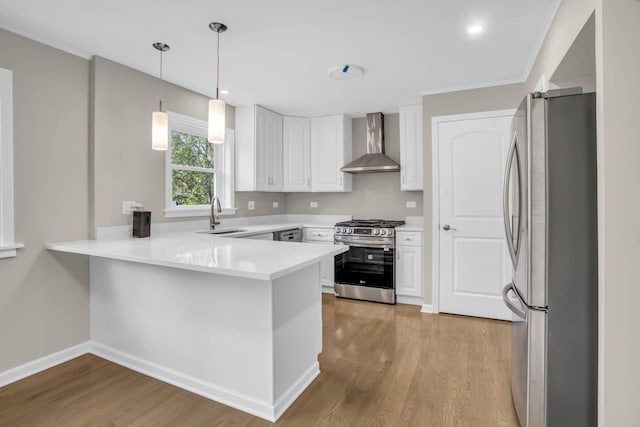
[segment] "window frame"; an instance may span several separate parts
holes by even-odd
[[[0,258],[16,257],[16,249],[24,247],[24,245],[15,242],[14,229],[14,191],[13,168],[13,84],[12,71],[6,69],[0,68]]]
[[[165,208],[164,213],[165,217],[183,217],[210,216],[211,204],[201,205],[174,206],[172,195],[172,170],[181,170],[171,163],[171,132],[176,131],[207,138],[208,127],[205,121],[174,112],[168,112],[169,131],[168,146],[165,156]],[[234,130],[226,128],[225,133],[225,144],[214,144],[214,166],[212,172],[214,174],[215,190],[220,200],[222,207],[222,215],[231,215],[236,213],[235,202],[234,173]],[[209,169],[202,169],[201,172],[209,172]]]

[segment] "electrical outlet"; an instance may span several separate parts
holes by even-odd
[[[133,201],[123,201],[122,204],[122,214],[125,215],[131,214],[134,210],[138,208],[142,208],[142,203]]]
[[[275,201],[273,203],[273,208],[278,208],[279,206],[279,202]]]
[[[406,204],[406,208],[416,208],[417,204],[416,206],[416,201],[407,201]]]
[[[310,201],[310,205],[309,203],[310,208],[318,208],[318,202],[316,201]]]
[[[255,210],[255,201],[248,201],[248,210]]]

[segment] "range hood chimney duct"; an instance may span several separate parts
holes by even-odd
[[[384,154],[384,125],[383,114],[379,112],[367,114],[367,147],[366,154],[354,160],[340,169],[343,172],[355,174],[361,173],[400,172],[400,165]]]

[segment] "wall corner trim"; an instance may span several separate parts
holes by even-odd
[[[88,341],[74,346],[40,358],[2,372],[0,372],[0,387],[10,384],[53,367],[90,352],[90,342]]]

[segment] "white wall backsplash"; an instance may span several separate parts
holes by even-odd
[[[317,215],[295,214],[280,214],[278,215],[267,215],[263,216],[230,218],[221,217],[219,228],[238,227],[250,225],[261,225],[291,223],[293,224],[316,225],[320,224],[332,226],[337,222],[350,220],[352,215]],[[208,230],[209,226],[209,220],[182,221],[163,223],[152,223],[151,228],[151,236],[179,232],[195,232]],[[96,227],[95,240],[117,240],[126,239],[131,237],[131,226],[113,226],[109,227]]]

